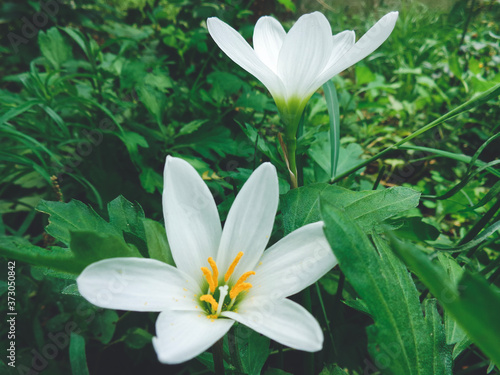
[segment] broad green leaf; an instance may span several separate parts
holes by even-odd
[[[49,249],[46,249],[32,244],[25,238],[10,236],[0,236],[0,253],[3,257],[14,259],[32,264],[59,269],[67,272],[78,273],[81,268],[73,253],[68,249],[54,246]]]
[[[165,95],[161,92],[148,85],[141,85],[137,90],[137,92],[141,101],[145,106],[150,113],[154,116],[155,120],[158,124],[162,124],[162,119],[163,111],[165,107]]]
[[[147,244],[147,247],[150,258],[159,260],[168,264],[175,266],[175,264],[167,238],[165,228],[159,223],[155,221],[148,219],[143,219],[143,222]]]
[[[491,286],[481,276],[473,274],[465,269],[457,284],[452,280],[440,265],[432,262],[426,254],[410,243],[402,243],[395,239],[393,235],[389,235],[393,251],[398,255],[429,289],[445,309],[457,322],[472,340],[496,365],[500,365],[500,320],[497,315],[500,310],[500,293],[497,287]]]
[[[261,374],[261,370],[268,357],[270,352],[269,347],[270,343],[270,339],[242,325],[238,325],[234,330],[234,337],[228,337],[228,340],[235,340],[236,342],[237,353],[230,353],[233,358],[236,354],[241,362],[241,367],[245,374],[252,375],[257,375]]]
[[[465,349],[471,344],[466,334],[457,322],[446,310],[444,316],[446,334],[447,344],[454,345],[453,350],[453,358],[455,358]],[[454,258],[447,254],[439,251],[438,256],[439,262],[446,272],[452,283],[457,284],[463,274],[463,270]]]
[[[85,350],[85,339],[81,336],[72,331],[70,338],[69,353],[69,357],[72,373],[72,375],[89,375],[89,371],[87,366],[87,362]]]
[[[87,231],[76,231],[70,233],[70,247],[75,256],[80,263],[86,265],[90,264],[99,260],[117,257],[141,257],[141,254],[136,249],[129,245],[119,236],[108,234],[101,234],[97,232]]]
[[[311,185],[289,191],[281,200],[285,233],[289,233],[306,224],[320,220],[319,204],[320,194],[325,201],[331,202],[344,209],[357,223],[361,227],[367,232],[378,226],[385,220],[414,207],[418,204],[420,193],[408,188],[398,187],[382,190],[356,192],[324,183]]]
[[[135,245],[144,256],[147,252],[145,230],[143,225],[144,213],[142,207],[138,204],[134,204],[130,202],[121,195],[108,204],[108,211],[110,224],[122,231],[126,242]]]
[[[121,236],[120,231],[102,218],[90,207],[81,202],[76,200],[72,200],[68,203],[41,200],[36,209],[49,215],[49,224],[46,228],[47,233],[63,243],[69,246],[70,240],[70,231],[91,231],[100,233],[117,235]]]
[[[95,338],[104,344],[108,344],[113,337],[116,327],[118,320],[118,315],[115,310],[105,309],[104,310],[97,312],[94,318],[90,324],[89,328]]]
[[[412,240],[429,241],[433,241],[437,239],[440,233],[439,229],[429,223],[425,222],[425,218],[419,217],[408,217],[404,218],[402,226],[395,230],[395,233],[400,237]]]
[[[424,310],[426,323],[431,336],[431,345],[433,364],[432,362],[433,370],[432,374],[444,374],[448,373],[451,374],[452,363],[451,350],[451,346],[448,345],[447,339],[445,333],[445,328],[442,321],[442,318],[437,309],[437,299],[426,299],[424,305]]]
[[[140,349],[151,342],[153,335],[147,331],[141,328],[135,327],[137,328],[132,328],[128,330],[125,336],[125,344],[130,347],[134,349]]]
[[[376,366],[385,373],[394,374],[426,374],[433,375],[436,364],[443,358],[449,357],[449,350],[445,345],[444,329],[437,337],[432,336],[432,330],[441,332],[435,321],[426,322],[423,315],[417,290],[406,268],[398,258],[393,255],[385,242],[376,234],[373,238],[378,249],[376,250],[366,235],[346,210],[339,209],[322,196],[321,203],[321,212],[325,225],[325,234],[339,262],[340,267],[348,280],[366,305],[375,323],[368,328],[369,350]],[[443,367],[441,374],[451,374],[451,367]]]
[[[53,27],[44,32],[45,31],[41,30],[38,35],[38,40],[40,48],[42,54],[52,65],[55,69],[59,69],[61,65],[72,57],[72,53],[70,45],[66,43],[63,37],[57,28]]]

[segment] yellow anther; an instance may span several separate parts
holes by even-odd
[[[205,267],[201,267],[201,269],[209,285],[210,291],[212,293],[214,293],[216,288],[216,286],[214,282],[213,276],[209,269]]]
[[[238,284],[233,287],[230,292],[229,295],[231,299],[235,299],[238,295],[240,292],[245,291],[251,288],[252,288],[252,284],[243,282],[243,283]]]
[[[236,297],[241,291],[250,289],[253,286],[249,283],[245,283],[246,279],[252,275],[256,275],[254,271],[248,271],[243,274],[232,288],[230,292],[230,298],[232,299],[236,298]]]
[[[235,287],[245,282],[247,278],[251,276],[251,275],[255,275],[255,272],[253,271],[247,271],[249,272],[245,272],[238,280],[234,286]]]
[[[227,282],[231,276],[240,260],[243,255],[243,252],[239,252],[229,267],[224,277],[224,281]]]
[[[200,300],[205,302],[210,303],[213,311],[217,311],[218,307],[218,304],[212,295],[208,294],[200,296]]]
[[[215,262],[212,257],[209,257],[208,260],[213,272],[213,282],[216,288],[218,285],[218,278],[219,274],[217,266]]]

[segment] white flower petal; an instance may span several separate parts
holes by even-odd
[[[249,290],[248,297],[266,295],[275,299],[283,298],[295,294],[315,282],[335,266],[337,261],[323,233],[323,221],[303,226],[290,234],[265,251],[255,271],[256,273],[249,282],[254,286]]]
[[[325,82],[349,67],[353,65],[373,52],[387,39],[393,30],[398,17],[398,12],[390,12],[383,17],[353,46],[336,62],[332,65],[327,66],[323,72],[318,76],[315,83],[319,87]]]
[[[217,259],[217,264],[221,272],[225,272],[240,251],[244,254],[233,274],[237,279],[243,272],[252,270],[260,258],[269,240],[271,234],[278,205],[279,195],[278,179],[275,167],[269,163],[264,163],[255,170],[239,192],[230,210],[224,227]]]
[[[157,337],[153,337],[153,345],[158,356],[159,361],[166,364],[178,364],[189,360],[197,356],[209,348],[229,331],[235,321],[228,319],[209,319],[204,313],[189,311],[166,311],[159,314],[156,324],[156,329]]]
[[[163,209],[168,240],[177,267],[195,278],[198,283],[202,283],[203,277],[200,267],[208,265],[207,261],[208,257],[215,257],[218,248],[221,235],[221,227],[219,215],[213,198],[207,186],[192,166],[184,160],[168,156],[166,161],[164,175]]]
[[[212,17],[207,20],[207,27],[210,34],[221,50],[230,58],[244,69],[261,81],[268,89],[274,97],[282,97],[284,94],[284,87],[279,78],[263,61],[261,61],[254,50],[237,31],[216,17]]]
[[[277,73],[278,61],[279,52],[282,46],[286,33],[281,24],[273,17],[265,16],[260,18],[259,19],[255,26],[253,37],[253,41],[254,49],[258,57],[262,61],[275,73]]]
[[[287,299],[277,300],[262,298],[250,298],[242,301],[237,308],[237,312],[224,312],[220,315],[233,319],[270,338],[282,344],[295,349],[313,352],[321,350],[323,342],[323,334],[319,324],[313,316],[305,309],[296,303]]]
[[[304,91],[310,84],[323,70],[329,60],[331,48],[331,38],[332,34],[330,24],[324,15],[318,12],[304,15],[295,23],[286,36],[279,55],[278,64],[278,73],[285,85],[287,94],[286,101],[293,97],[304,98],[308,96]]]
[[[194,295],[199,295],[200,291],[198,285],[192,278],[176,268],[157,260],[141,258],[110,258],[92,264],[85,268],[77,279],[78,290],[83,297],[96,306],[113,309],[137,311],[187,310],[199,310],[198,302]]]
[[[347,30],[332,36],[332,48],[330,57],[328,62],[325,67],[325,70],[332,66],[343,57],[346,52],[355,44],[355,32],[351,30]]]

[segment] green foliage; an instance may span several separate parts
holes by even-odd
[[[457,280],[450,279],[439,265],[432,263],[425,253],[411,245],[402,243],[391,237],[391,245],[396,253],[419,277],[440,302],[447,311],[458,323],[475,343],[498,365],[500,361],[500,348],[498,344],[500,335],[500,324],[497,318],[500,307],[500,296],[497,288],[492,287],[482,278],[464,269],[462,276]],[[456,341],[455,336],[451,341]]]
[[[336,201],[325,197],[321,201],[321,211],[325,224],[325,234],[346,276],[366,305],[369,314],[373,317],[375,324],[368,331],[369,349],[376,366],[386,373],[397,374],[451,374],[451,351],[446,346],[443,324],[431,299],[425,305],[425,319],[418,298],[417,290],[405,267],[390,251],[387,245],[376,235],[374,236],[375,248],[353,218],[338,206]]]
[[[399,9],[399,19],[389,39],[375,53],[336,77],[311,98],[304,115],[304,127],[297,144],[299,174],[305,186],[291,190],[278,136],[283,130],[274,102],[261,83],[222,54],[207,34],[206,17],[217,16],[238,29],[251,42],[254,21],[261,15],[274,15],[288,29],[300,14],[314,11],[307,4],[293,1],[261,2],[228,1],[212,2],[151,0],[57,2],[57,11],[49,11],[50,1],[8,2],[2,3],[0,54],[0,143],[0,256],[17,261],[18,371],[30,372],[33,352],[53,344],[48,335],[64,334],[65,344],[40,372],[53,374],[164,373],[201,374],[214,369],[211,353],[173,368],[159,364],[151,344],[156,315],[97,309],[80,297],[74,279],[89,263],[116,256],[148,257],[175,265],[162,222],[162,171],[166,154],[182,157],[195,167],[214,194],[223,221],[235,196],[254,168],[268,160],[278,169],[281,199],[271,243],[305,224],[322,220],[341,266],[332,270],[311,290],[311,309],[326,333],[323,350],[311,356],[283,347],[237,325],[225,339],[226,373],[292,374],[312,362],[316,374],[372,373],[377,366],[381,373],[499,373],[490,360],[498,361],[498,289],[500,285],[499,182],[498,158],[500,91],[498,3],[487,1],[456,1],[447,8],[407,1],[396,9],[370,3],[345,7],[338,3],[317,6],[331,21],[333,34],[353,28],[359,38],[375,22],[375,16]],[[392,248],[405,262],[394,256],[385,241],[388,227],[396,237],[419,243],[415,246],[392,239]],[[0,302],[6,307],[8,285],[5,276],[0,282]],[[0,373],[18,373],[0,359]],[[2,344],[7,344],[6,331],[2,330]],[[74,323],[74,332],[64,330]]]

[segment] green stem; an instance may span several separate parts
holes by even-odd
[[[304,353],[305,359],[304,357],[303,368],[303,373],[306,374],[314,374],[314,353]],[[312,307],[311,292],[309,287],[305,289],[302,291],[303,305],[311,314],[312,312]]]
[[[296,145],[297,147],[296,137],[290,138],[286,137],[285,140],[288,163],[290,173],[291,187],[293,189],[298,187],[297,165],[296,162]]]
[[[224,375],[225,373],[224,365],[223,360],[223,337],[215,343],[212,347],[212,353],[213,357],[215,374],[218,375]]]

